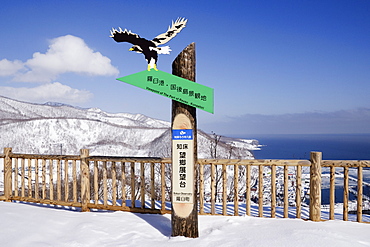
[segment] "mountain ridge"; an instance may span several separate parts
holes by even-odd
[[[107,113],[98,108],[82,108],[55,102],[49,102],[42,104],[28,103],[0,96],[0,148],[12,147],[14,153],[55,154],[78,154],[80,149],[89,148],[91,155],[122,156],[143,156],[170,157],[171,153],[170,128],[170,123],[162,120],[158,120],[141,114],[119,113]],[[250,159],[254,158],[252,151],[259,149],[258,141],[232,138],[223,138],[214,146],[214,137],[198,129],[198,158],[237,158]],[[213,157],[211,149],[216,146],[218,157]]]

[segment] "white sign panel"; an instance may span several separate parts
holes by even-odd
[[[173,165],[172,169],[173,179],[172,198],[174,203],[193,203],[194,183],[194,146],[193,129],[172,129],[172,149],[173,157],[172,159]]]

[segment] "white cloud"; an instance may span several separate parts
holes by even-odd
[[[21,61],[17,60],[13,61],[10,61],[6,59],[2,59],[1,61],[0,59],[0,76],[10,76],[15,74],[19,71],[23,69],[24,69],[24,65]]]
[[[41,85],[37,87],[31,88],[22,88],[4,87],[0,87],[0,91],[1,95],[19,100],[31,102],[44,103],[49,101],[67,103],[71,104],[88,102],[87,101],[92,98],[93,94],[86,90],[82,90],[74,89],[66,85],[64,85],[58,82],[54,82]]]
[[[42,82],[40,83],[50,82],[56,79],[61,74],[69,72],[94,76],[112,76],[118,74],[118,69],[111,65],[111,60],[107,57],[103,56],[100,52],[95,52],[87,46],[83,39],[70,35],[66,35],[51,40],[49,47],[46,53],[35,52],[32,58],[26,61],[24,65],[27,69],[26,73],[15,74],[14,81],[23,82]],[[14,68],[17,65],[22,65],[17,61],[11,62]],[[4,66],[10,63],[7,59]],[[10,71],[9,69],[6,75],[9,75]],[[17,72],[13,68],[13,72]]]

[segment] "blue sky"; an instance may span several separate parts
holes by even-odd
[[[127,51],[132,46],[127,43],[116,43],[109,37],[111,28],[127,28],[145,38],[151,39],[164,32],[176,17],[188,18],[187,27],[167,44],[173,49],[170,55],[159,55],[158,69],[170,73],[172,61],[189,43],[196,42],[197,68],[196,82],[215,89],[215,115],[198,110],[198,127],[207,132],[247,137],[256,134],[350,133],[370,133],[370,0],[298,1],[103,1],[32,1],[5,0],[0,9],[0,95],[24,101],[39,103],[54,101],[85,107],[97,107],[108,112],[140,113],[155,118],[171,121],[171,100],[118,81],[117,78],[145,70],[147,65],[143,55]]]

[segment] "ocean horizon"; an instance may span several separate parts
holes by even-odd
[[[275,134],[269,135],[265,134],[261,135],[257,135],[243,136],[242,139],[254,139],[258,140],[261,146],[261,150],[252,151],[256,159],[310,159],[310,152],[315,151],[322,152],[324,160],[370,160],[370,134]]]

